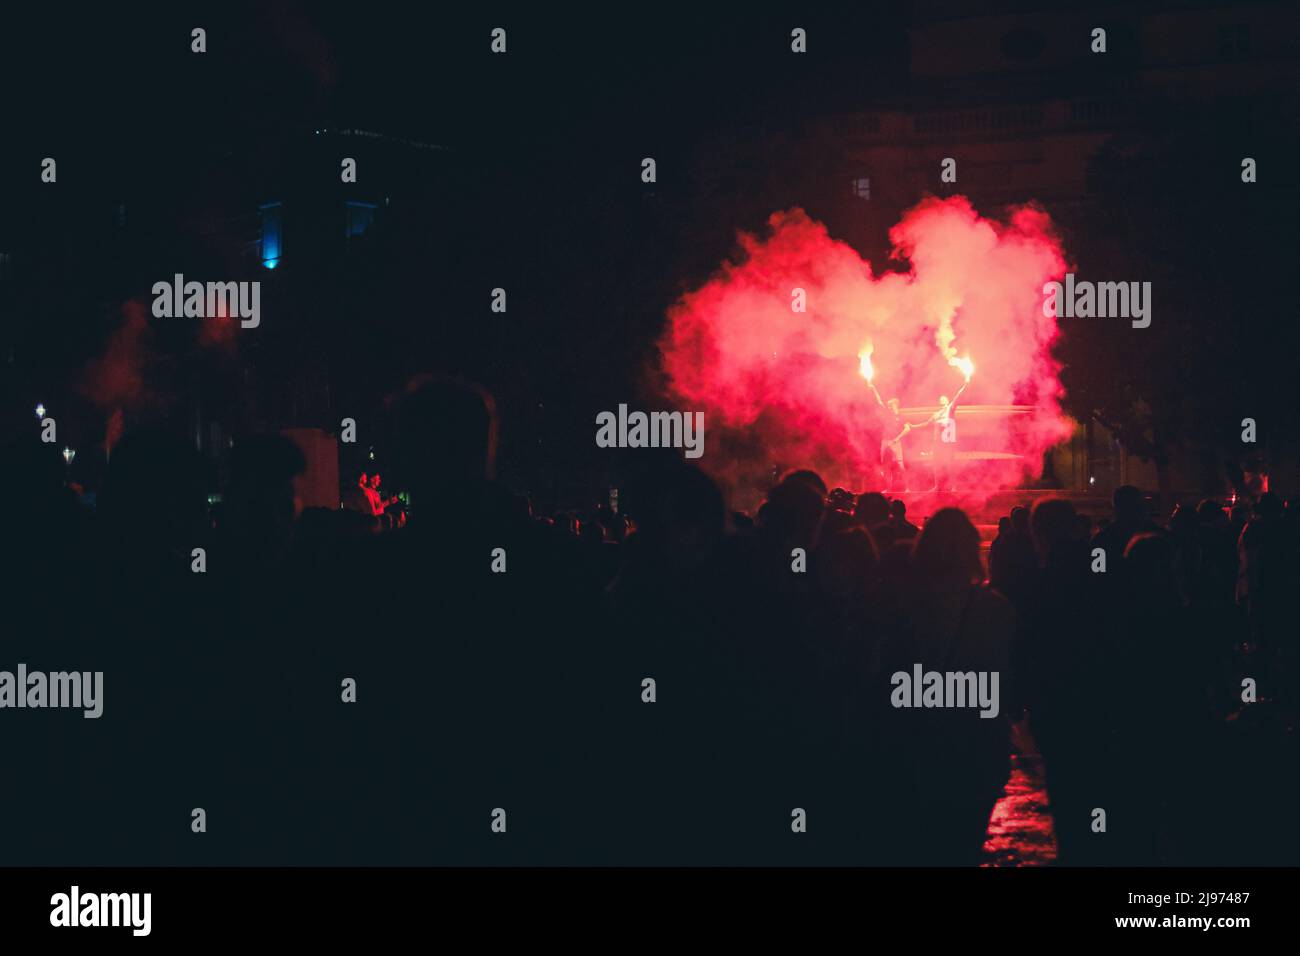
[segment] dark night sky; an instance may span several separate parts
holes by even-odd
[[[126,15],[118,8],[14,14],[0,38],[0,73],[6,91],[0,241],[6,247],[54,243],[69,257],[88,254],[64,224],[127,199],[134,223],[147,222],[153,248],[118,267],[107,249],[89,248],[102,263],[66,266],[57,282],[130,292],[187,255],[219,259],[241,242],[254,206],[321,172],[300,170],[315,157],[336,177],[337,159],[308,150],[314,129],[355,128],[447,147],[428,167],[442,189],[422,222],[403,221],[399,249],[356,278],[356,293],[375,302],[365,328],[296,324],[281,345],[295,355],[293,336],[330,356],[336,401],[376,402],[411,370],[442,367],[484,381],[502,396],[507,456],[536,433],[557,446],[550,460],[591,456],[590,415],[649,387],[653,346],[666,306],[732,251],[735,228],[757,228],[773,209],[801,203],[815,210],[818,185],[811,178],[758,186],[780,151],[761,146],[733,183],[735,201],[724,209],[693,206],[699,154],[719,139],[765,143],[759,130],[780,129],[797,141],[807,121],[819,115],[909,103],[923,95],[955,107],[971,102],[981,78],[937,92],[909,81],[908,31],[914,4],[857,5],[843,10],[654,7],[568,12],[542,8],[443,10],[272,3],[210,5],[205,11]],[[44,331],[14,331],[35,380],[69,378],[104,343],[112,322],[76,303],[77,317],[52,338]],[[1073,76],[1028,74],[1014,95],[1034,99]],[[511,291],[511,313],[498,322],[486,311],[487,290],[499,284]],[[46,155],[59,157],[59,193],[43,189],[34,172]],[[789,55],[790,26],[806,27],[816,55]],[[639,179],[639,160],[649,154],[660,166],[651,197]],[[498,24],[509,31],[509,54],[489,53],[489,31]],[[198,24],[208,29],[208,54],[192,55],[188,31]],[[1184,133],[1214,137],[1192,121]],[[1148,194],[1148,183],[1118,187]]]
[[[796,16],[817,38],[817,57],[801,60],[787,56],[791,14],[671,13],[482,12],[317,10],[312,4],[212,7],[213,15],[168,13],[130,20],[100,10],[64,24],[40,13],[1,40],[12,96],[6,111],[14,144],[49,142],[80,151],[105,138],[119,156],[158,157],[201,169],[202,155],[218,143],[238,143],[243,150],[272,145],[295,128],[349,124],[489,154],[506,149],[557,149],[588,162],[648,143],[670,151],[707,131],[764,118],[848,107],[891,88],[898,92],[906,72],[906,15],[868,11]],[[510,55],[495,58],[488,50],[489,31],[498,24],[509,29]],[[189,29],[198,24],[209,30],[209,52],[200,58],[189,53]]]
[[[196,224],[234,218],[294,180],[301,145],[315,128],[357,128],[446,147],[445,170],[459,199],[454,222],[429,222],[429,231],[451,233],[461,261],[440,276],[469,288],[432,286],[429,297],[476,310],[486,288],[504,284],[520,304],[500,334],[487,335],[480,316],[422,340],[407,327],[376,330],[373,360],[343,371],[357,391],[381,395],[405,369],[384,369],[385,342],[400,342],[400,360],[463,372],[505,390],[506,405],[538,402],[571,403],[584,386],[598,408],[639,383],[663,308],[680,286],[675,213],[689,196],[690,161],[703,136],[757,122],[798,124],[812,112],[848,107],[868,89],[878,96],[906,74],[904,21],[868,13],[799,18],[824,46],[812,63],[789,57],[786,15],[506,12],[318,10],[305,4],[221,7],[192,17],[171,12],[132,20],[101,10],[64,23],[38,13],[1,40],[9,89],[28,91],[10,100],[4,181],[17,214],[5,227],[18,247],[30,222],[76,221],[77,212],[128,200],[135,222],[148,218],[162,249],[194,231]],[[47,154],[59,159],[59,195],[44,191],[29,171]],[[638,163],[650,154],[660,165],[656,206],[647,210]],[[489,30],[498,24],[509,30],[509,55],[489,53]],[[209,52],[200,57],[189,52],[189,29],[206,26]],[[728,226],[703,270],[730,251]],[[407,272],[429,270],[412,243]],[[90,328],[84,352],[95,352],[105,334]],[[75,357],[44,352],[33,359],[76,364]],[[141,274],[169,270],[158,256]]]

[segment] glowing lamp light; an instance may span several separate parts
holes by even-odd
[[[46,414],[46,409],[44,405],[39,402],[35,409],[35,413],[38,419],[43,419]]]
[[[65,447],[62,452],[62,455],[66,464],[70,465],[75,457],[77,453],[69,447]]]
[[[278,265],[280,260],[277,258],[263,260],[263,266],[269,270],[274,270]]]
[[[872,347],[868,347],[859,354],[860,361],[859,372],[869,383],[873,383],[874,375],[874,369],[871,361]]]

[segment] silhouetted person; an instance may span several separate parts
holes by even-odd
[[[781,568],[788,568],[791,549],[801,548],[808,554],[815,550],[820,532],[825,500],[808,483],[798,480],[792,481],[786,480],[771,489],[761,514],[758,527],[760,540],[772,565],[780,564]],[[786,582],[788,577],[782,570],[779,581]]]
[[[969,377],[960,387],[950,401],[947,395],[939,396],[938,409],[922,425],[930,425],[932,430],[932,451],[935,475],[934,491],[945,491],[954,490],[952,473],[956,447],[955,414],[958,401],[970,383]]]
[[[100,564],[91,601],[102,615],[76,667],[105,671],[105,726],[112,728],[82,766],[95,782],[93,805],[62,820],[82,862],[154,863],[203,862],[229,860],[232,844],[214,844],[186,857],[179,838],[167,820],[169,809],[192,792],[205,792],[211,806],[235,806],[239,790],[252,786],[231,755],[249,736],[244,709],[229,710],[231,684],[258,701],[265,691],[254,672],[255,660],[227,625],[262,616],[256,597],[247,613],[239,611],[244,598],[227,584],[233,577],[211,534],[208,512],[209,477],[204,461],[181,431],[149,425],[127,433],[113,448],[98,504],[96,557]],[[140,753],[167,754],[167,760],[140,762]],[[119,771],[125,765],[136,767],[127,781]]]
[[[361,472],[355,485],[347,489],[343,497],[342,508],[369,517],[374,513],[370,502],[369,485],[369,477],[366,472]]]
[[[871,532],[881,552],[888,550],[896,539],[896,530],[890,526],[890,509],[889,500],[880,492],[865,492],[858,497],[854,510],[855,523]]]
[[[1123,769],[1124,787],[1116,788],[1118,816],[1130,823],[1113,834],[1122,845],[1120,862],[1147,865],[1188,861],[1183,855],[1195,839],[1209,775],[1205,764],[1207,725],[1206,697],[1207,665],[1189,607],[1181,567],[1182,553],[1172,536],[1147,533],[1132,538],[1125,553],[1126,612],[1122,657],[1114,662],[1137,692],[1127,695],[1118,732],[1116,755]]]
[[[1115,667],[1123,637],[1115,632],[1119,607],[1108,608],[1109,618],[1091,615],[1099,596],[1089,550],[1072,504],[1062,499],[1045,499],[1035,503],[1030,524],[1040,566],[1019,658],[1029,725],[1043,755],[1061,862],[1069,864],[1113,862],[1117,841],[1103,842],[1093,830],[1092,810],[1116,803],[1122,776],[1114,740],[1120,718],[1116,712],[1128,691]],[[1122,559],[1122,551],[1111,557],[1107,568],[1115,568]],[[1108,820],[1112,833],[1124,822]]]
[[[984,718],[978,705],[935,709],[901,708],[891,711],[889,725],[896,736],[910,789],[913,862],[973,865],[980,860],[990,814],[1010,773],[1009,727],[1004,706],[1011,693],[1011,651],[1015,628],[1015,613],[1005,598],[981,585],[980,534],[961,510],[947,507],[935,513],[925,524],[913,551],[911,584],[905,595],[903,628],[894,639],[885,672],[912,673],[915,664],[927,671],[981,674],[991,690],[991,674],[998,674],[997,714]]]
[[[1009,599],[1023,619],[1028,612],[1038,574],[1038,563],[1028,526],[1029,510],[1018,506],[1005,518],[999,522],[999,534],[990,545],[989,560],[989,584]]]
[[[1147,518],[1145,503],[1141,491],[1132,485],[1121,485],[1113,492],[1113,520],[1093,536],[1092,547],[1105,549],[1108,562],[1114,562],[1118,568],[1123,564],[1119,561],[1132,537],[1140,533],[1151,532],[1161,530]]]
[[[894,532],[895,541],[909,541],[915,539],[919,533],[919,528],[907,520],[907,505],[902,499],[894,499],[889,504],[891,517],[890,524]]]
[[[1297,541],[1294,524],[1287,520],[1281,499],[1271,492],[1266,492],[1256,502],[1252,518],[1242,531],[1238,546],[1239,564],[1237,599],[1246,609],[1253,639],[1267,657],[1271,657],[1279,650],[1296,646],[1290,610],[1300,577],[1297,573]]]
[[[229,485],[224,498],[224,525],[221,536],[223,545],[232,551],[230,557],[237,571],[245,577],[272,573],[285,558],[291,546],[295,520],[301,507],[295,496],[294,478],[305,470],[306,462],[299,448],[289,439],[275,435],[257,435],[242,439],[236,445],[231,456]]]
[[[903,440],[912,430],[913,426],[904,420],[900,412],[900,401],[896,398],[892,398],[886,402],[882,400],[873,383],[871,389],[884,417],[884,423],[880,441],[880,464],[888,490],[907,491],[907,475],[902,444]]]
[[[622,860],[640,862],[718,862],[742,851],[745,828],[737,817],[717,826],[687,811],[672,796],[684,778],[701,800],[731,802],[756,773],[750,751],[763,733],[753,722],[762,711],[757,696],[746,692],[761,680],[760,648],[744,622],[733,618],[753,605],[753,596],[736,593],[742,581],[729,579],[722,550],[726,513],[721,493],[706,475],[678,460],[666,460],[626,486],[625,504],[637,523],[624,564],[609,590],[612,626],[600,652],[612,667],[596,692],[603,711],[620,723],[609,727],[607,766],[598,790],[608,795],[603,811],[614,815],[603,840],[613,839]],[[785,482],[773,491],[774,507],[767,512],[766,535],[802,540],[815,527],[821,496],[805,483]],[[645,678],[653,678],[668,705],[644,703]],[[742,578],[765,573],[758,564],[746,565]]]

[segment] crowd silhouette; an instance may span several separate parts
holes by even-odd
[[[13,442],[5,459],[12,509],[5,538],[6,667],[104,671],[105,716],[23,711],[3,717],[8,777],[0,802],[10,834],[0,846],[3,864],[979,864],[989,819],[1017,751],[1042,754],[1061,864],[1066,865],[1283,863],[1296,861],[1296,639],[1290,611],[1300,578],[1300,513],[1267,492],[1247,509],[1207,500],[1155,522],[1137,488],[1116,490],[1113,515],[1097,528],[1065,498],[1046,498],[1003,517],[984,561],[980,530],[962,510],[944,507],[914,526],[901,499],[829,488],[810,470],[786,475],[753,516],[729,513],[718,485],[670,451],[648,451],[618,508],[543,516],[493,480],[497,419],[490,395],[451,380],[417,379],[394,406],[395,473],[411,504],[404,526],[383,531],[357,509],[297,509],[293,481],[306,465],[293,443],[274,435],[239,440],[213,508],[204,463],[190,445],[163,430],[137,429],[115,447],[93,512],[65,484],[63,465],[38,441]],[[1000,673],[1000,712],[892,707],[890,675],[919,663],[932,670]],[[208,832],[193,831],[192,809],[204,808]],[[494,809],[506,811],[506,833],[490,828]],[[355,680],[356,702],[343,702],[342,682]]]

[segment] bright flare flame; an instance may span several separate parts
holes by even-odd
[[[959,369],[964,375],[967,382],[971,379],[975,367],[968,354],[966,357],[949,359],[949,364]]]
[[[873,383],[874,373],[874,369],[871,361],[872,347],[869,346],[859,353],[860,361],[860,373],[869,383]]]

